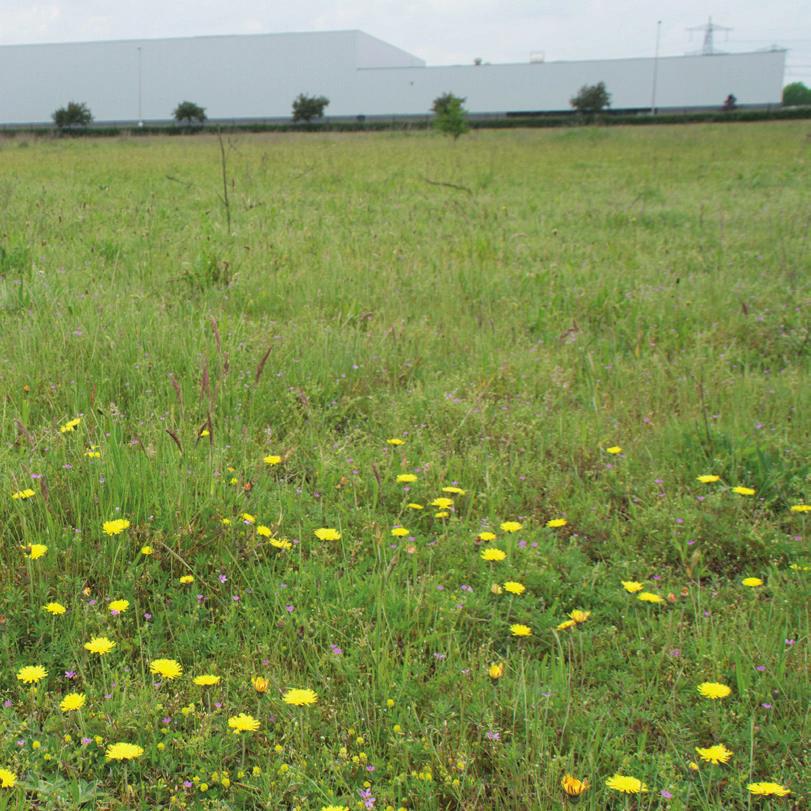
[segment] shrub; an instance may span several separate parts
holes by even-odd
[[[294,101],[292,107],[292,116],[294,122],[304,122],[308,123],[314,119],[323,117],[325,108],[330,104],[329,99],[324,96],[308,96],[302,93]]]
[[[803,82],[794,82],[787,85],[783,90],[782,103],[785,106],[811,106],[811,88],[807,87]]]
[[[610,106],[611,96],[603,82],[592,85],[586,85],[582,86],[576,95],[570,99],[571,106],[581,113],[597,113]]]
[[[440,132],[452,136],[455,140],[470,129],[467,117],[467,112],[463,105],[466,99],[462,97],[457,97],[449,92],[436,98],[432,105],[432,111],[435,115],[433,125]]]
[[[180,102],[172,113],[177,123],[185,122],[190,126],[195,121],[202,125],[206,120],[206,116],[205,109],[193,102],[187,101]]]
[[[722,107],[722,111],[727,112],[731,112],[737,110],[737,100],[734,94],[729,94],[724,101]]]
[[[57,109],[52,115],[54,123],[60,130],[71,127],[87,127],[93,120],[92,114],[86,103],[78,103],[70,101],[65,107]]]

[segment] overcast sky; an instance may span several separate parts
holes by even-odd
[[[802,80],[811,86],[811,1],[803,0],[615,0],[383,0],[301,0],[292,3],[269,0],[62,0],[35,3],[29,0],[0,0],[0,44],[296,31],[360,29],[411,52],[433,64],[465,64],[478,57],[491,62],[523,62],[539,51],[548,61],[652,55],[655,47],[657,20],[661,20],[661,55],[676,55],[701,49],[704,34],[685,30],[706,23],[710,14],[715,22],[733,29],[716,35],[716,49],[734,51],[755,50],[775,44],[789,48],[786,81]]]

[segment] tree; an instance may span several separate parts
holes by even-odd
[[[65,107],[60,108],[53,112],[52,117],[55,124],[60,130],[70,127],[87,127],[93,120],[92,114],[86,103],[78,103],[70,101]]]
[[[314,119],[321,118],[325,109],[330,103],[328,98],[324,96],[309,96],[302,93],[293,101],[292,110],[293,122],[298,122],[302,121],[308,123]]]
[[[811,88],[807,87],[804,83],[799,81],[788,84],[783,91],[782,104],[785,106],[811,106]]]
[[[729,94],[724,101],[722,107],[722,111],[726,112],[730,112],[734,111],[737,107],[737,100],[734,94]]]
[[[610,106],[611,100],[611,95],[607,90],[603,81],[593,85],[586,85],[582,86],[576,95],[570,99],[571,106],[581,113],[597,113]]]
[[[195,121],[202,125],[206,121],[207,117],[204,108],[190,101],[184,101],[179,103],[173,112],[173,115],[177,123],[186,122],[189,127]]]
[[[432,105],[432,111],[435,115],[433,125],[438,131],[451,136],[456,140],[470,129],[467,117],[467,112],[463,105],[466,99],[447,92],[436,98]]]

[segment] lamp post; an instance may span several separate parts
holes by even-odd
[[[651,114],[656,115],[656,94],[657,90],[658,68],[659,51],[660,41],[660,35],[662,20],[657,21],[656,38],[653,72],[652,93]]]
[[[144,126],[142,114],[142,46],[137,46],[138,58],[138,126],[142,127]]]

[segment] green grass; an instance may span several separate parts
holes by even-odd
[[[456,143],[422,134],[240,136],[225,144],[231,231],[226,227],[219,145],[214,137],[55,141],[0,140],[0,549],[0,766],[18,775],[15,789],[0,789],[0,808],[357,808],[367,780],[379,809],[553,809],[568,804],[559,782],[566,771],[591,781],[579,808],[701,809],[802,808],[808,697],[807,516],[789,509],[809,499],[809,168],[806,124],[783,122],[742,126],[477,132]],[[645,780],[649,793],[625,798],[604,785],[617,772]],[[793,794],[781,801],[751,797],[746,784],[763,779],[784,784]],[[119,740],[140,745],[145,753],[129,763],[105,762],[106,747]],[[148,667],[154,658],[177,659],[185,674],[161,685]],[[313,707],[288,707],[280,697],[290,687],[312,688],[320,698]],[[727,765],[704,764],[694,751],[720,742],[735,752]],[[428,504],[449,484],[464,488],[444,520]],[[477,535],[492,528],[507,559],[487,564]],[[279,551],[240,518],[245,512],[294,545]],[[620,580],[638,580],[667,601],[648,605],[623,590]],[[242,711],[260,720],[260,731],[235,736],[226,721]],[[49,675],[34,689],[14,678],[24,665],[44,665]],[[719,702],[699,697],[702,681],[724,681],[733,693]],[[70,691],[87,694],[82,711],[62,714],[58,703]],[[82,648],[95,635],[118,643],[102,658]],[[592,612],[586,623],[556,631],[573,608]],[[491,591],[508,579],[527,586],[521,597]],[[108,537],[101,524],[124,516],[132,525]],[[340,542],[316,540],[318,527],[339,528]],[[191,683],[201,672],[222,676],[215,688]],[[52,618],[41,606],[56,599],[68,612]],[[106,610],[113,598],[131,603],[119,617]],[[48,545],[44,558],[26,558],[31,543]],[[532,637],[511,637],[513,623],[530,625]],[[395,480],[406,471],[419,475],[409,489]],[[493,681],[487,667],[501,661],[505,675]],[[758,590],[740,584],[749,575],[766,581]],[[512,535],[498,529],[507,520],[524,524]],[[58,427],[80,415],[79,427],[63,434]],[[756,489],[754,498],[731,492],[738,484]],[[12,500],[11,493],[31,487],[34,498]],[[253,689],[255,675],[268,679],[267,693]]]

